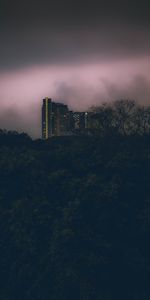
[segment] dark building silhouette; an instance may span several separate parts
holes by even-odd
[[[82,132],[86,130],[84,129],[86,129],[88,125],[87,124],[87,112],[75,112],[73,113],[74,125],[74,130],[77,132]]]
[[[61,103],[53,102],[50,98],[46,97],[43,101],[42,110],[42,138],[45,139],[52,138],[50,137],[56,136],[86,134],[90,134],[91,130],[95,130],[98,126],[99,121],[99,116],[97,113],[89,112],[76,112],[70,111],[68,110],[68,106]]]
[[[100,121],[100,117],[98,113],[96,113],[88,111],[89,112],[75,112],[73,113],[74,125],[74,133],[77,134],[85,134],[87,135],[91,133],[91,130],[96,130],[98,127]]]
[[[42,112],[42,137],[43,139],[47,139],[51,137],[56,136],[66,135],[69,131],[69,113],[68,106],[61,103],[57,103],[52,101],[50,98],[46,97],[47,98],[43,99]]]

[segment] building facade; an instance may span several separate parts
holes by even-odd
[[[90,112],[78,112],[70,111],[68,110],[68,106],[62,103],[58,103],[53,101],[49,98],[47,97],[43,99],[42,112],[42,139],[46,140],[54,136],[74,135],[89,134],[95,130],[95,131],[99,128],[100,122],[100,117],[98,113]]]
[[[54,136],[59,136],[66,135],[68,131],[69,123],[69,115],[68,106],[61,103],[57,103],[52,101],[50,98],[46,97],[47,98],[43,99],[42,112],[42,139],[47,139]]]

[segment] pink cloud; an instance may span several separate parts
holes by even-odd
[[[34,136],[38,136],[40,133],[40,114],[41,100],[46,96],[61,100],[68,104],[73,109],[79,110],[86,109],[91,105],[98,104],[105,101],[109,101],[119,97],[130,97],[150,104],[149,97],[150,90],[147,85],[150,81],[150,75],[149,71],[150,67],[150,57],[144,57],[139,59],[130,59],[114,61],[108,63],[107,61],[97,61],[97,63],[70,65],[66,66],[60,65],[56,66],[50,65],[33,66],[29,68],[17,70],[13,72],[4,72],[0,73],[0,99],[1,111],[0,115],[5,115],[5,111],[12,110],[17,112],[17,116],[20,115],[19,123],[15,122],[15,117],[10,124],[6,113],[6,123],[3,118],[0,119],[0,127],[4,126],[27,131]]]

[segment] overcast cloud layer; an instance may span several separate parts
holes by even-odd
[[[26,131],[34,137],[40,136],[40,111],[42,98],[48,96],[68,104],[71,109],[80,110],[85,110],[91,105],[122,98],[129,98],[134,99],[143,104],[150,104],[150,35],[149,5],[148,1],[142,1],[142,5],[133,1],[121,3],[114,2],[108,3],[101,1],[45,1],[38,2],[33,0],[24,2],[18,1],[11,2],[4,0],[1,5],[0,14],[0,118],[0,127],[22,131]]]

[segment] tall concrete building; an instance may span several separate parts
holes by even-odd
[[[98,113],[90,112],[78,112],[70,111],[68,110],[68,106],[61,103],[53,102],[50,98],[46,97],[43,101],[42,110],[42,139],[46,140],[54,136],[75,135],[87,135],[94,131],[96,132],[100,126],[100,116]]]
[[[47,98],[43,99],[42,112],[42,137],[43,139],[47,139],[54,136],[59,136],[66,135],[69,131],[69,113],[68,106],[61,103],[57,103],[52,101],[50,98],[46,97]]]

